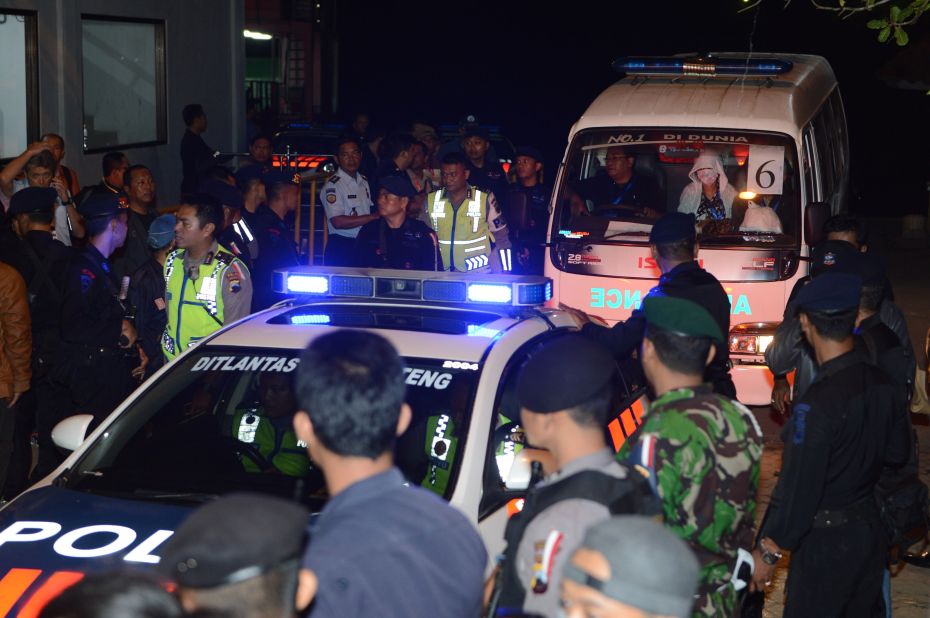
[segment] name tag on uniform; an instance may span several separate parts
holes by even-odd
[[[154,300],[155,307],[159,310],[165,310],[166,306],[164,299],[160,298],[158,298]]]
[[[216,280],[211,277],[204,280],[203,284],[199,293],[196,294],[196,300],[206,300],[211,301],[216,299]]]
[[[357,199],[357,195],[347,195],[348,199]]]

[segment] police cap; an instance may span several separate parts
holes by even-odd
[[[855,268],[848,263],[856,259],[857,249],[851,243],[841,240],[826,240],[816,246],[811,253],[810,275],[816,277],[834,268],[848,272],[850,268]]]
[[[291,184],[298,185],[300,182],[300,174],[294,171],[286,172],[288,171],[270,170],[262,174],[262,178],[267,187],[268,186],[283,184]]]
[[[541,152],[533,146],[521,146],[516,149],[514,159],[522,156],[530,158],[539,163],[543,163],[543,158]]]
[[[604,520],[588,528],[579,548],[591,550],[602,555],[609,566],[609,577],[602,580],[576,566],[569,560],[564,567],[563,577],[582,585],[593,588],[610,598],[653,615],[684,617],[690,616],[699,577],[699,563],[686,543],[654,519],[642,516],[626,515]]]
[[[653,293],[644,298],[642,306],[646,320],[649,325],[680,336],[711,339],[718,343],[724,343],[724,336],[718,324],[704,307],[687,299]]]
[[[844,272],[835,272],[831,271],[814,278],[799,291],[793,303],[795,309],[818,312],[841,312],[858,308],[863,280],[860,276]]]
[[[399,197],[415,197],[416,191],[409,178],[393,175],[381,177],[378,182],[379,189],[384,189],[389,193]]]
[[[284,562],[298,557],[303,549],[305,532],[309,515],[304,508],[290,501],[254,493],[237,493],[222,497],[199,508],[184,521],[167,543],[162,553],[159,568],[162,574],[184,587],[195,588],[212,588],[241,582],[263,574]]]
[[[199,192],[209,195],[219,202],[221,205],[236,209],[241,209],[243,205],[242,193],[237,188],[217,179],[208,179],[201,183],[199,187]]]
[[[174,229],[177,221],[175,215],[171,214],[166,214],[160,216],[153,221],[148,231],[148,244],[151,249],[160,249],[166,247],[174,237]]]
[[[489,137],[488,131],[482,127],[474,124],[470,124],[465,127],[463,134],[463,138],[478,137],[487,141]]]
[[[128,208],[128,199],[122,194],[106,192],[107,193],[98,193],[91,196],[79,206],[79,214],[86,219],[90,219],[104,217],[111,217]]]
[[[547,342],[527,360],[521,369],[517,382],[517,398],[520,406],[536,413],[553,413],[568,409],[591,400],[613,379],[616,371],[615,360],[606,347],[577,333],[570,333]]]
[[[694,241],[696,237],[695,228],[695,219],[692,213],[671,212],[664,215],[656,221],[651,230],[649,240],[649,244],[665,244],[685,240]]]
[[[14,193],[11,199],[8,213],[11,217],[22,214],[37,213],[41,213],[50,214],[53,210],[57,197],[57,193],[54,189],[47,187],[27,187]]]

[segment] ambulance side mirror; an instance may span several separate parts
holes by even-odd
[[[90,426],[94,419],[93,415],[81,414],[80,415],[72,416],[65,419],[56,424],[52,431],[51,437],[55,445],[67,451],[74,451],[82,444],[86,437]]]
[[[831,214],[830,204],[823,202],[812,202],[807,205],[804,215],[804,234],[806,242],[809,246],[815,246],[823,241],[823,226]]]

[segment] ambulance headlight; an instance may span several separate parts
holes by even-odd
[[[511,304],[513,297],[513,287],[509,284],[501,284],[473,283],[468,286],[467,296],[469,301],[473,302],[505,304]]]
[[[779,323],[774,322],[741,323],[730,331],[728,340],[729,354],[744,355],[762,355],[774,340],[774,333]]]

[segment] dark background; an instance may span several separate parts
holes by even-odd
[[[865,214],[901,214],[927,211],[928,145],[927,107],[930,99],[924,91],[892,89],[877,77],[878,70],[902,50],[895,45],[877,43],[874,31],[865,29],[866,16],[842,20],[814,8],[805,0],[795,0],[786,10],[780,0],[767,0],[758,8],[738,14],[740,1],[668,2],[600,2],[578,1],[549,4],[509,1],[458,3],[341,0],[338,5],[338,34],[340,42],[340,106],[348,120],[355,111],[368,111],[375,123],[389,130],[419,118],[435,124],[456,123],[467,114],[475,114],[482,123],[498,125],[515,144],[529,143],[541,148],[552,171],[566,148],[568,130],[596,95],[620,77],[610,69],[611,60],[626,55],[660,55],[699,51],[794,52],[826,56],[836,72],[846,106],[851,142],[853,181],[853,210]],[[923,25],[910,30],[912,48],[929,29]]]

